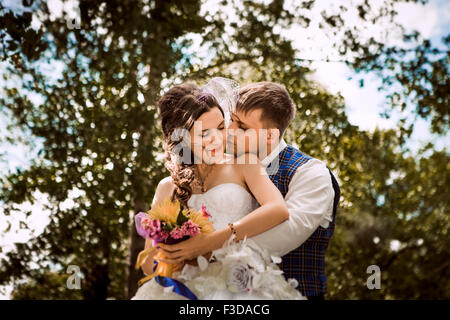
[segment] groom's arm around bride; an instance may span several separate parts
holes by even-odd
[[[302,245],[316,230],[320,226],[327,228],[332,221],[334,193],[329,171],[324,163],[316,159],[311,159],[310,163],[306,164],[295,173],[290,183],[285,198],[286,203],[290,215],[289,219],[273,228],[252,238],[267,249],[274,255],[283,256]]]
[[[290,219],[273,228],[252,238],[258,244],[269,251],[273,255],[282,257],[281,267],[287,278],[294,278],[300,283],[298,288],[307,298],[322,297],[326,293],[325,253],[330,239],[333,233],[337,205],[340,194],[339,187],[335,178],[324,162],[306,155],[299,150],[286,144],[282,137],[285,130],[295,115],[295,107],[286,89],[281,85],[269,82],[264,82],[249,85],[241,89],[233,120],[233,125],[242,129],[253,129],[258,130],[262,128],[279,130],[279,138],[274,141],[268,141],[265,153],[269,155],[262,160],[272,181],[278,188],[284,196],[290,215]],[[258,153],[261,157],[261,151],[258,147]]]

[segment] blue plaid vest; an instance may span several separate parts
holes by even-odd
[[[326,294],[325,254],[328,244],[335,227],[335,217],[340,195],[339,185],[330,170],[330,174],[335,194],[333,208],[333,217],[332,221],[326,229],[320,226],[316,230],[302,245],[282,257],[282,261],[279,266],[284,272],[286,279],[290,278],[294,278],[299,282],[298,290],[305,296],[316,296]],[[278,158],[279,162],[278,171],[269,177],[285,197],[288,191],[289,184],[294,174],[299,167],[307,163],[312,158],[289,145],[281,151]]]

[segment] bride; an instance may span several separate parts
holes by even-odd
[[[181,271],[174,274],[172,278],[155,277],[141,285],[133,299],[305,299],[295,287],[297,282],[293,279],[286,280],[277,265],[282,260],[277,257],[271,257],[264,248],[258,247],[250,238],[276,226],[290,217],[281,193],[271,181],[255,154],[244,154],[235,159],[225,154],[226,136],[225,131],[238,96],[238,86],[236,82],[222,78],[214,78],[202,89],[190,84],[182,84],[173,87],[164,94],[158,104],[161,120],[166,156],[165,164],[171,176],[164,179],[158,184],[152,204],[161,204],[168,197],[198,211],[205,210],[211,215],[215,231],[211,233],[203,233],[175,245],[158,244],[157,250],[163,253],[164,259],[159,260],[167,263],[180,264],[196,259],[196,265],[187,262]],[[152,274],[156,263],[152,255],[146,258],[141,270],[147,275]],[[152,240],[146,239],[145,248],[152,246]]]

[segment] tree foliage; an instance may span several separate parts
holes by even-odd
[[[408,128],[365,132],[350,124],[345,113],[345,102],[340,95],[332,95],[312,79],[309,61],[298,59],[299,49],[278,31],[293,25],[307,26],[314,17],[309,14],[316,1],[300,1],[288,9],[283,1],[275,0],[266,5],[251,1],[220,1],[217,7],[230,10],[203,10],[201,1],[168,1],[118,0],[114,1],[80,1],[80,28],[70,28],[65,10],[62,17],[53,17],[45,2],[36,3],[21,13],[0,7],[3,29],[0,33],[2,56],[8,64],[0,107],[12,115],[13,124],[43,141],[43,148],[28,168],[9,173],[1,179],[3,189],[0,198],[5,215],[15,214],[15,205],[27,201],[35,202],[34,193],[38,190],[50,198],[50,222],[42,234],[8,252],[0,264],[0,284],[24,282],[13,293],[13,298],[73,298],[96,299],[129,297],[134,293],[139,274],[133,270],[136,254],[144,245],[132,229],[133,214],[148,208],[158,181],[167,174],[162,165],[162,148],[155,103],[163,90],[180,81],[202,82],[215,75],[231,77],[243,83],[265,80],[280,82],[287,87],[297,107],[297,115],[286,135],[287,140],[313,156],[324,160],[340,178],[343,196],[328,257],[329,298],[448,298],[448,248],[448,201],[444,193],[448,180],[448,153],[433,151],[433,145],[416,155],[405,155],[405,140],[409,133]],[[398,47],[387,50],[383,43],[357,36],[364,25],[355,30],[339,16],[352,8],[342,5],[337,12],[322,12],[321,27],[332,35],[343,35],[334,44],[343,59],[352,58],[351,65],[358,71],[390,71],[389,76],[401,83],[400,97],[407,97],[415,91],[418,100],[413,99],[419,116],[432,115],[435,132],[445,132],[449,125],[443,107],[448,96],[443,86],[448,79],[446,61],[433,59],[433,50],[418,50],[408,61],[400,59]],[[385,1],[374,9],[368,1],[360,1],[356,10],[367,27],[381,19],[393,20],[395,1]],[[66,280],[64,273],[68,265],[78,265],[85,277],[81,291],[61,290]],[[382,271],[382,290],[370,292],[365,285],[366,267],[378,263]],[[73,208],[62,207],[71,192],[76,194]],[[54,68],[62,66],[61,76],[48,73],[43,66]],[[402,77],[410,77],[429,83],[423,87]],[[201,39],[198,51],[190,50],[196,37]],[[393,239],[401,242],[399,250],[390,250]],[[33,14],[40,21],[39,28],[32,28]],[[437,67],[425,67],[430,63],[436,63]],[[229,20],[230,11],[236,16]]]

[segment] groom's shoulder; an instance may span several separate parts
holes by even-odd
[[[299,158],[305,158],[309,160],[311,159],[315,159],[315,158],[302,151],[296,147],[295,147],[291,145],[287,145],[287,149],[290,151],[291,157]]]
[[[314,172],[314,174],[329,177],[330,173],[329,169],[325,162],[319,159],[313,157],[303,152],[297,148],[293,146],[289,145],[292,151],[292,155],[295,159],[295,162],[302,162],[302,165],[297,167],[294,171],[299,171],[305,173],[309,173]]]

